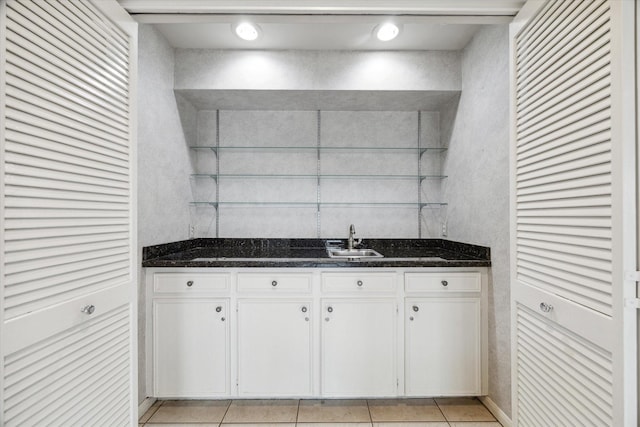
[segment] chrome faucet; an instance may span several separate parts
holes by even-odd
[[[349,234],[347,250],[352,250],[359,245],[360,245],[362,239],[354,239],[354,235],[356,234],[355,227],[352,223],[349,228]]]

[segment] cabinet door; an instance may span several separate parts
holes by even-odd
[[[154,385],[156,397],[213,397],[229,394],[229,377],[228,373],[229,359],[229,333],[227,317],[228,307],[227,300],[155,300],[154,306]]]
[[[309,396],[311,392],[311,349],[312,345],[311,334],[311,300],[282,301],[266,300],[239,300],[238,305],[238,394],[242,396]]]
[[[478,395],[481,391],[481,325],[480,300],[476,298],[460,298],[456,299],[432,298],[407,300],[405,311],[406,320],[405,335],[405,379],[406,395],[412,396]]]
[[[322,316],[322,395],[327,396],[361,396],[365,397],[392,396],[397,395],[396,354],[396,321],[397,313],[395,299],[378,299],[376,300],[324,300]]]

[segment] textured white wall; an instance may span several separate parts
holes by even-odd
[[[342,51],[271,51],[176,49],[175,89],[179,89],[254,90],[300,90],[315,91],[359,90],[416,91],[456,91],[460,89],[460,52],[442,51],[419,51],[397,52],[388,51],[368,52]]]
[[[443,185],[444,198],[448,201],[448,238],[491,247],[492,281],[489,294],[489,397],[507,414],[511,414],[510,357],[509,253],[509,113],[508,30],[507,26],[491,26],[480,30],[463,52],[462,67],[462,92],[455,117],[452,111],[443,113],[443,134],[445,139],[450,133],[449,146],[443,164],[444,174],[448,176]]]
[[[138,139],[138,205],[138,243],[139,247],[186,239],[188,235],[189,212],[187,207],[191,197],[189,178],[192,168],[185,138],[189,136],[193,130],[187,127],[185,134],[178,111],[176,98],[173,92],[173,77],[174,57],[173,50],[159,33],[150,26],[142,24],[139,28]],[[139,400],[146,398],[145,379],[145,306],[144,277],[140,273],[139,296]],[[188,113],[189,109],[182,108]]]

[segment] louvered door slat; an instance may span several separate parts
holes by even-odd
[[[114,121],[106,120],[81,104],[70,100],[69,97],[62,97],[49,90],[35,85],[29,82],[25,82],[12,76],[11,80],[12,86],[7,88],[7,95],[31,103],[38,103],[49,109],[57,109],[67,117],[79,122],[86,126],[90,126],[101,132],[107,132],[114,135],[118,138],[127,140],[128,135],[126,125]]]
[[[126,381],[128,377],[127,370],[124,366],[119,369],[108,369],[128,359],[129,312],[126,306],[65,332],[35,346],[13,354],[6,359],[5,366],[7,382],[4,413],[6,425],[29,425],[48,424],[54,419],[50,415],[57,410],[61,413],[76,410],[77,394],[86,394],[92,390],[115,390],[109,382],[116,377]],[[27,378],[32,378],[30,383],[16,376],[25,375],[25,371],[29,371]],[[92,413],[84,411],[85,420],[92,420]],[[96,406],[105,405],[100,399],[92,400]],[[91,381],[85,380],[90,373]],[[64,346],[60,345],[60,341],[64,341]],[[85,338],[90,333],[90,340]]]
[[[128,65],[130,61],[129,52],[129,37],[123,30],[112,23],[101,18],[103,14],[98,11],[94,5],[88,2],[82,2],[78,4],[72,0],[62,0],[54,4],[58,10],[65,14],[71,19],[75,19],[77,23],[85,29],[88,33],[93,34],[94,39],[100,44],[104,46],[106,55],[115,50],[123,61]],[[89,22],[101,22],[99,26],[93,25],[89,25]]]
[[[125,190],[127,186],[126,182],[122,181],[118,181],[89,176],[83,173],[74,173],[68,170],[74,168],[68,167],[67,171],[45,170],[38,168],[12,163],[6,165],[6,170],[12,175],[20,177],[31,177],[26,179],[45,181],[54,181],[64,183],[61,185],[68,185],[71,183],[77,183],[79,179],[82,179],[83,185],[88,187],[90,186],[112,192]],[[64,166],[62,164],[58,164],[60,169]],[[48,163],[52,166],[53,161]]]
[[[518,46],[518,60],[516,66],[519,75],[518,88],[522,89],[522,84],[527,83],[535,84],[541,74],[552,71],[573,55],[571,49],[579,45],[596,31],[603,26],[607,19],[608,5],[605,4],[605,0],[595,0],[588,2],[576,2],[564,4],[556,15],[555,21],[549,21],[546,27],[541,29],[540,36],[537,43],[530,43],[526,45],[526,51],[532,53],[528,54],[523,53],[523,45]],[[530,91],[534,86],[522,91],[525,92]]]
[[[561,6],[551,0],[540,16],[553,9],[559,12],[552,27],[537,26],[539,44],[527,44],[524,39],[533,35],[518,35],[524,43],[518,44],[517,53],[524,58],[517,65],[517,107],[518,113],[516,166],[516,193],[517,219],[519,224],[561,227],[572,223],[583,228],[581,234],[544,233],[541,228],[526,229],[517,228],[517,247],[554,251],[568,255],[573,253],[589,258],[610,261],[612,204],[611,195],[611,139],[610,126],[611,108],[610,91],[611,83],[610,58],[601,49],[610,45],[609,6],[605,0],[595,2],[569,2]],[[611,286],[603,285],[611,276],[611,265],[598,264],[604,269],[598,276],[604,283],[581,281],[568,272],[576,270],[584,274],[584,270],[551,257],[540,257],[534,265],[530,256],[523,256],[518,266],[522,266],[522,278],[571,299],[578,298],[580,303],[604,313],[611,314]],[[569,92],[559,96],[553,92],[538,93],[535,86],[541,79],[558,77],[555,73],[567,72],[563,67],[572,65],[573,71],[589,69],[592,64],[597,64],[598,73],[590,76],[589,84],[572,87]],[[598,302],[593,293],[594,288],[605,293]],[[588,222],[599,225],[593,234],[588,232]],[[579,298],[579,286],[583,286],[588,298]],[[591,40],[596,34],[606,42],[597,42]],[[538,98],[530,100],[529,93]]]
[[[108,133],[89,124],[85,123],[82,117],[76,114],[71,110],[61,109],[61,106],[51,103],[45,99],[40,99],[31,95],[22,93],[17,93],[9,86],[7,93],[7,107],[23,111],[30,111],[33,119],[56,123],[63,128],[74,129],[76,134],[81,133],[81,134],[90,135],[98,140],[105,140],[126,147],[127,143],[126,137],[120,136],[114,137],[112,134],[118,131]],[[12,83],[9,80],[8,84]]]
[[[106,52],[97,49],[88,41],[92,38],[87,38],[85,33],[83,38],[78,38],[77,27],[74,23],[45,2],[29,5],[30,16],[36,18],[30,23],[38,26],[36,33],[42,32],[56,39],[67,47],[66,51],[77,61],[85,65],[124,90],[127,90],[128,72],[126,65],[126,57],[122,56],[119,61],[114,61],[114,55],[105,55]],[[27,10],[17,2],[13,7],[21,13]],[[76,40],[83,40],[85,43],[80,43]],[[62,31],[58,28],[67,29]]]
[[[126,96],[128,88],[127,81],[127,74],[112,65],[117,65],[104,60],[109,58],[104,56],[89,58],[79,53],[66,43],[64,39],[72,39],[77,36],[74,32],[62,25],[49,15],[49,19],[45,21],[40,18],[36,12],[41,11],[36,2],[25,2],[20,0],[11,2],[9,6],[12,18],[8,26],[13,29],[18,30],[17,36],[11,35],[10,40],[22,40],[22,46],[30,50],[27,43],[35,43],[30,46],[35,47],[37,52],[41,53],[44,60],[54,57],[58,60],[54,63],[60,64],[64,62],[67,67],[72,65],[85,75],[90,75],[92,80],[99,82],[115,96],[123,96],[122,100],[126,102]],[[62,35],[62,39],[55,37]]]
[[[558,19],[565,11],[568,4],[561,2],[550,2],[545,5],[539,13],[538,19],[531,21],[527,31],[521,34],[516,38],[515,42],[516,50],[520,52],[516,58],[516,64],[525,62],[537,51],[533,46],[538,46],[548,31],[558,25]],[[525,45],[530,49],[521,49]]]
[[[132,199],[132,98],[131,60],[135,57],[133,26],[122,29],[106,15],[131,24],[131,20],[115,1],[21,0],[7,0],[3,5],[2,68],[5,72],[2,87],[2,196],[2,321],[3,398],[1,419],[5,426],[54,425],[126,426],[136,423],[132,368],[134,357],[132,322],[135,317],[135,235]],[[82,311],[88,305],[96,310]]]
[[[114,104],[122,104],[126,103],[126,94],[123,89],[114,86],[111,82],[107,81],[103,78],[93,79],[91,70],[81,64],[77,63],[67,54],[59,48],[55,47],[50,43],[44,40],[39,39],[33,41],[22,36],[24,34],[30,34],[29,29],[16,23],[8,34],[7,43],[7,48],[9,52],[14,52],[18,55],[24,53],[24,57],[28,59],[33,63],[43,67],[46,64],[56,64],[51,67],[59,69],[58,74],[65,74],[93,87],[100,92]]]
[[[93,86],[86,82],[79,80],[56,68],[50,69],[37,65],[39,61],[37,57],[27,50],[16,45],[12,45],[11,50],[16,56],[11,63],[7,64],[7,74],[19,77],[24,73],[28,73],[32,76],[30,80],[33,84],[51,91],[61,93],[65,96],[84,103],[92,105],[96,114],[113,118],[123,124],[127,124],[127,111],[122,109],[121,105],[113,102],[109,97]]]
[[[50,15],[57,18],[65,28],[69,29],[83,39],[83,47],[88,48],[92,47],[101,53],[100,57],[108,58],[117,63],[124,69],[129,70],[128,45],[128,40],[126,35],[119,29],[107,23],[99,27],[95,27],[86,23],[91,21],[99,19],[99,13],[96,13],[95,8],[85,4],[75,4],[67,0],[50,2],[43,7]]]
[[[14,104],[11,109],[7,109],[6,116],[8,121],[7,126],[10,130],[20,125],[14,125],[11,121],[25,124],[32,129],[29,134],[34,133],[37,135],[40,130],[45,130],[57,134],[57,138],[71,138],[71,143],[74,140],[80,141],[113,150],[112,156],[117,158],[127,153],[127,148],[122,145],[121,141],[112,141],[101,139],[108,135],[97,135],[85,133],[75,128],[76,123],[72,121],[66,120],[63,125],[57,121],[59,117],[57,115],[42,109],[36,108],[31,112],[30,106],[27,104],[14,100]],[[24,112],[15,108],[19,105],[30,111],[30,115]],[[90,145],[87,149],[92,149]],[[52,137],[55,141],[56,136]]]
[[[127,120],[124,111],[120,110],[100,97],[100,93],[91,93],[79,87],[76,81],[71,81],[65,80],[55,75],[49,74],[43,69],[20,57],[16,57],[12,64],[7,64],[5,72],[14,77],[19,77],[26,74],[30,75],[29,82],[24,86],[40,90],[46,90],[59,97],[82,106],[91,112],[93,116],[106,122],[115,123],[126,126]]]
[[[58,160],[67,163],[81,165],[80,161],[86,161],[87,165],[85,173],[90,175],[90,171],[94,169],[101,171],[114,169],[118,172],[125,174],[128,164],[126,154],[94,143],[98,142],[92,138],[78,138],[74,135],[56,133],[48,129],[44,129],[22,122],[11,122],[7,135],[7,140],[17,144],[7,146],[7,151],[12,154],[12,148],[18,153],[22,153],[30,157]],[[33,150],[28,153],[23,150]]]
[[[524,307],[519,305],[516,327],[520,343],[517,355],[517,365],[520,372],[518,392],[519,417],[520,425],[578,425],[590,426],[613,425],[612,414],[612,362],[610,353],[574,335]],[[527,420],[534,420],[543,424],[527,424]],[[560,414],[570,414],[560,423]]]
[[[613,325],[616,265],[619,246],[615,244],[614,215],[621,204],[614,196],[617,190],[613,166],[619,154],[612,141],[616,137],[613,88],[619,76],[613,72],[612,51],[615,47],[612,23],[612,2],[608,0],[579,1],[547,0],[535,14],[515,34],[513,47],[515,82],[513,86],[514,106],[513,182],[514,226],[513,304],[514,364],[514,422],[521,427],[555,426],[615,426],[615,408],[613,348],[615,344]]]

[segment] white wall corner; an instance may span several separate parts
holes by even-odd
[[[486,396],[482,396],[478,398],[487,408],[494,416],[500,424],[504,427],[512,427],[512,422],[508,415],[499,407],[497,405],[490,397]]]

